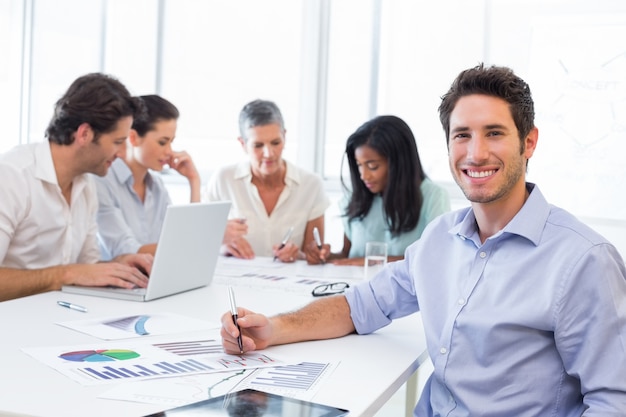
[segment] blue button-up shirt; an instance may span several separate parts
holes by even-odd
[[[481,243],[473,211],[469,208],[443,215],[431,223],[418,241],[407,249],[404,261],[394,262],[370,281],[352,288],[346,293],[355,327],[360,334],[372,332],[388,324],[393,319],[421,310],[429,353],[435,367],[415,410],[415,416],[444,416],[519,417],[626,416],[626,270],[622,258],[610,243],[565,211],[548,204],[536,185],[526,184],[531,193],[524,206],[503,230]]]
[[[167,207],[171,202],[168,192],[159,174],[148,173],[145,178],[146,188],[144,201],[142,201],[133,189],[134,179],[131,170],[123,160],[117,158],[113,163],[107,175],[103,177],[94,176],[97,188],[99,204],[97,219],[98,225],[98,237],[103,260],[109,260],[119,255],[137,252],[142,245],[157,243],[164,220]]]

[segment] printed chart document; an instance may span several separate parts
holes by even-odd
[[[218,373],[193,375],[174,378],[155,379],[138,382],[123,383],[101,394],[100,398],[159,404],[168,407],[179,406],[206,399],[213,398],[232,392],[248,388],[304,400],[311,400],[329,375],[335,370],[338,364],[311,362],[268,368],[244,369],[236,371]]]
[[[363,280],[364,274],[364,268],[359,266],[340,266],[331,264],[315,265],[307,265],[305,261],[298,261],[293,264],[286,264],[279,262],[273,262],[272,258],[259,257],[252,260],[239,259],[231,257],[220,257],[213,281],[218,284],[244,286],[266,290],[275,290],[286,291],[306,295],[311,295],[311,291],[318,285],[328,284],[339,281],[345,281],[351,284],[355,284]]]
[[[82,320],[76,320],[60,322],[56,324],[105,340],[113,340],[137,337],[173,334],[213,329],[219,328],[221,324],[216,322],[212,322],[179,315],[170,313],[156,313],[152,314],[130,315],[121,315]]]
[[[267,367],[292,364],[298,362],[259,351],[252,352],[241,355],[224,354],[217,332],[212,336],[202,339],[175,339],[167,341],[159,341],[144,339],[132,339],[121,342],[106,342],[94,344],[73,346],[39,347],[22,348],[23,352],[44,363],[70,378],[83,385],[99,385],[161,377],[181,376]]]

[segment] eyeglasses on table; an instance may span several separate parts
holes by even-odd
[[[316,297],[326,296],[331,295],[343,293],[348,287],[349,289],[349,284],[345,282],[334,282],[336,283],[324,284],[320,285],[316,287],[312,290],[312,295]]]

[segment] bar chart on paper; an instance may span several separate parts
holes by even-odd
[[[134,364],[126,366],[122,365],[107,365],[99,367],[88,367],[76,368],[76,372],[81,372],[95,380],[106,381],[144,377],[175,376],[192,373],[214,371],[214,369],[202,363],[192,359],[176,362],[162,361],[145,364]]]
[[[99,397],[103,398],[159,404],[165,406],[175,406],[214,397],[247,388],[252,388],[281,395],[285,395],[304,400],[311,400],[327,378],[338,365],[338,363],[321,363],[303,362],[296,365],[286,365],[273,368],[249,369],[208,374],[199,374],[182,376],[175,378],[144,380],[140,383],[117,385]]]
[[[211,373],[287,365],[291,363],[262,352],[255,352],[244,355],[229,355],[224,353],[219,339],[174,340],[158,343],[124,341],[121,346],[119,342],[106,344],[57,347],[44,347],[22,348],[24,352],[45,363],[67,376],[84,385],[95,385],[125,381],[139,380],[160,377],[184,376],[205,373]]]
[[[262,391],[297,397],[307,397],[306,392],[315,390],[321,379],[326,376],[332,371],[333,367],[330,363],[304,362],[298,364],[281,366],[270,368],[259,369],[244,379],[236,388],[241,389],[250,388]]]

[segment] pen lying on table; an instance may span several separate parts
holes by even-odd
[[[293,232],[293,226],[289,228],[289,229],[285,235],[279,247],[278,246],[278,251],[279,251],[284,248],[287,243],[289,240]],[[273,260],[275,261],[279,258],[276,256],[275,255]]]
[[[57,304],[60,306],[68,308],[74,310],[82,312],[87,312],[87,310],[85,307],[78,305],[65,301],[57,301]]]

